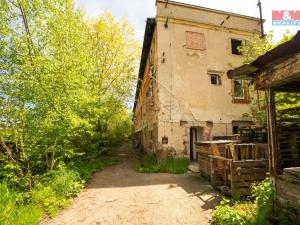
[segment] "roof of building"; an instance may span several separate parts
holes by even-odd
[[[140,66],[138,76],[136,91],[134,106],[133,110],[135,110],[139,93],[141,82],[143,78],[147,61],[148,56],[150,49],[154,31],[156,24],[155,18],[147,18],[144,38],[142,51],[141,58]]]
[[[228,77],[232,79],[239,79],[254,80],[259,72],[261,68],[273,62],[278,59],[300,52],[300,31],[298,31],[294,37],[290,40],[274,48],[263,55],[260,56],[255,60],[249,64],[244,65],[237,68],[233,70],[229,70],[227,73]]]
[[[158,2],[162,3],[166,3],[180,6],[185,7],[197,9],[207,11],[216,13],[229,15],[239,17],[253,20],[260,21],[260,18],[254,17],[249,16],[236,13],[220,10],[209,8],[204,7],[196,5],[190,4],[174,1],[160,0],[156,0],[156,4]]]

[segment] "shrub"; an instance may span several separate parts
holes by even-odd
[[[274,188],[272,184],[269,179],[265,179],[265,180],[258,184],[256,184],[252,185],[252,195],[255,199],[255,202],[257,206],[256,216],[255,220],[257,224],[261,225],[265,225],[269,224],[267,221],[268,216],[271,214],[273,206],[274,192]]]
[[[19,200],[19,194],[12,190],[4,183],[0,183],[0,224],[3,225],[10,225],[14,224],[23,225],[33,225],[37,224],[41,217],[42,217],[43,213],[42,209],[37,205],[31,204],[26,204],[25,206],[24,202]]]
[[[272,184],[269,179],[267,179],[258,184],[251,185],[252,190],[252,194],[249,200],[223,200],[220,205],[215,208],[212,213],[214,224],[219,225],[269,225],[268,218],[271,214],[272,210],[274,193],[274,189]]]

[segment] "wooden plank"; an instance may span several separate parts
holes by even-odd
[[[264,172],[268,172],[268,168],[267,167],[253,168],[241,168],[240,167],[236,168],[233,172],[232,170],[232,174],[248,174]]]
[[[221,156],[220,152],[218,148],[217,144],[211,144],[211,146],[212,154],[216,156]],[[224,162],[221,160],[217,160],[216,163],[217,161],[217,166],[220,168],[224,168]]]
[[[263,180],[265,179],[256,179],[258,180],[246,181],[232,181],[232,189],[236,188],[240,188],[245,187],[243,188],[251,187],[251,185],[262,181]]]
[[[229,194],[234,197],[238,197],[248,195],[252,194],[251,193],[251,188],[235,188],[230,190],[229,189]]]
[[[266,178],[266,172],[263,172],[261,173],[246,174],[236,175],[233,174],[228,176],[229,179],[233,181],[251,181],[262,180]]]
[[[283,58],[284,61],[280,62],[281,63],[275,62],[278,64],[274,65],[270,65],[269,67],[264,68],[264,70],[260,73],[255,81],[254,80],[255,89],[260,90],[265,90],[269,88],[275,87],[287,82],[295,78],[299,75],[300,71],[300,63],[299,54],[294,54],[293,56],[289,55],[288,58]],[[271,71],[269,68],[272,66],[274,66]],[[275,69],[274,70],[275,65],[279,69]]]
[[[234,168],[239,167],[261,167],[265,166],[268,162],[268,160],[267,159],[264,159],[260,160],[255,160],[239,161],[232,161],[232,165]]]
[[[229,149],[233,160],[238,160],[238,154],[236,150],[235,152],[235,148],[233,144],[233,143],[231,143],[227,145],[228,149]]]

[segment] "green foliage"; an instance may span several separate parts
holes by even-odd
[[[178,174],[185,173],[187,170],[189,163],[188,159],[182,158],[173,158],[172,156],[168,156],[167,158],[162,160],[158,163],[156,158],[156,154],[154,153],[150,153],[152,154],[146,154],[143,158],[142,162],[137,160],[136,165],[136,169],[138,172],[149,173],[158,173],[156,172],[165,173],[169,173]]]
[[[175,158],[168,156],[170,157],[168,157],[160,162],[159,165],[159,171],[162,172],[178,174],[185,173],[187,172],[187,169],[189,164],[189,160],[185,158]]]
[[[271,183],[269,179],[267,179],[261,182],[262,183],[252,185],[252,194],[253,198],[255,198],[256,209],[255,220],[256,224],[264,225],[268,225],[270,223],[266,220],[271,214],[273,206],[274,194],[274,187],[272,183]]]
[[[90,157],[80,158],[71,162],[65,166],[61,165],[58,170],[54,171],[54,170],[48,172],[42,175],[37,175],[34,177],[35,185],[29,192],[15,192],[4,183],[0,185],[0,224],[10,225],[19,224],[29,225],[30,224],[37,224],[45,212],[53,217],[62,208],[69,206],[69,199],[77,195],[83,186],[86,180],[97,170],[116,164],[117,160],[107,157],[96,158]]]
[[[253,209],[253,204],[240,203],[240,202],[233,203],[226,199],[223,199],[223,201],[221,201],[220,205],[216,207],[212,213],[213,221],[214,219],[214,224],[219,225],[250,225],[253,218],[252,219]],[[244,205],[247,205],[247,213],[246,213],[242,210]]]
[[[114,165],[118,163],[118,160],[108,156],[103,156],[99,157],[78,157],[68,164],[68,167],[73,170],[77,171],[82,181],[85,181],[89,179],[93,173],[97,171],[97,170],[101,170],[102,168]]]
[[[160,169],[157,160],[156,155],[155,153],[152,153],[144,155],[140,161],[136,161],[136,168],[137,172],[150,173],[154,173],[159,172]]]
[[[81,10],[76,8],[73,1],[49,0],[14,0],[8,1],[0,0],[0,162],[0,182],[5,183],[10,187],[3,186],[0,205],[1,212],[1,224],[36,224],[44,211],[54,216],[61,207],[67,206],[68,199],[76,195],[94,171],[117,162],[108,157],[102,157],[114,145],[118,144],[131,134],[131,115],[127,107],[133,93],[136,70],[139,59],[139,45],[133,29],[126,20],[117,20],[108,12],[93,20],[87,20]]]
[[[232,200],[232,201],[224,199],[219,206],[218,206],[213,210],[212,215],[215,224],[218,225],[268,225],[270,224],[268,220],[272,212],[273,201],[274,195],[274,188],[272,184],[268,178],[260,183],[252,185],[252,197],[248,200]]]
[[[68,162],[79,156],[93,154],[98,155],[107,151],[110,146],[115,145],[131,134],[131,116],[126,106],[133,93],[136,70],[139,58],[139,45],[134,32],[130,25],[124,20],[117,21],[111,14],[107,13],[91,21],[86,20],[83,13],[75,7],[73,1],[11,0],[13,1],[0,1],[0,13],[1,17],[0,34],[0,129],[1,147],[0,156],[0,179],[19,186],[24,189],[32,189],[35,175],[58,169],[61,163]]]
[[[32,204],[27,204],[25,205],[21,200],[21,203],[18,199],[18,194],[14,191],[8,188],[7,184],[3,183],[0,183],[0,224],[3,225],[12,225],[16,224],[25,225],[33,225],[37,224],[43,214],[42,210],[38,205]]]

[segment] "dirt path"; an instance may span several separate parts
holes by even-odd
[[[62,210],[54,219],[41,222],[44,225],[61,224],[66,224],[75,225],[79,224],[88,225],[100,224],[107,225],[115,224],[120,225],[126,224],[131,225],[175,225],[179,224],[190,225],[196,225],[209,224],[211,210],[220,199],[217,193],[213,191],[208,182],[197,174],[191,172],[183,175],[161,174],[144,174],[135,172],[134,167],[135,155],[128,144],[116,150],[116,156],[121,159],[121,163],[115,166],[107,168],[95,174],[86,187],[72,202],[69,208]]]

